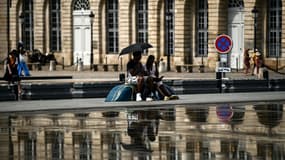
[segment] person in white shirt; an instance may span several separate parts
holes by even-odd
[[[135,84],[137,85],[136,90],[136,101],[142,101],[142,96],[141,94],[143,89],[144,81],[144,73],[143,66],[140,60],[141,60],[141,52],[134,52],[133,55],[133,59],[130,60],[127,65],[127,70],[128,74],[127,76],[129,85],[130,84]]]
[[[17,47],[17,51],[19,56],[18,73],[19,76],[22,76],[22,72],[24,72],[24,76],[30,76],[30,73],[25,60],[26,54],[26,52],[23,47],[23,43],[21,42],[19,42]]]

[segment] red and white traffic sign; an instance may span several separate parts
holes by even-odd
[[[215,42],[215,47],[217,51],[217,52],[222,53],[229,53],[231,51],[233,44],[231,37],[227,35],[223,34],[218,36],[217,35]]]

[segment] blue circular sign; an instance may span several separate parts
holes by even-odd
[[[230,51],[232,48],[232,40],[230,36],[223,34],[221,35],[220,35],[216,38],[215,43],[215,47],[217,51],[217,52],[222,53],[226,53],[230,52]]]
[[[220,121],[224,122],[228,122],[232,117],[233,116],[233,112],[232,107],[228,104],[223,104],[225,105],[221,105],[217,107],[216,106],[216,111],[217,117],[218,117]]]

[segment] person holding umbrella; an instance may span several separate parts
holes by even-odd
[[[142,101],[142,92],[144,84],[144,69],[142,64],[140,60],[141,60],[142,53],[144,53],[148,48],[152,48],[153,46],[150,44],[146,42],[144,43],[135,43],[128,46],[122,49],[119,55],[120,56],[131,53],[133,54],[133,58],[127,63],[127,82],[130,84],[135,84],[137,85],[136,90],[136,101]]]
[[[142,101],[141,93],[142,93],[144,81],[144,68],[140,60],[141,60],[142,52],[138,51],[134,51],[136,52],[133,52],[133,57],[127,64],[127,73],[128,83],[131,84],[135,84],[137,85],[136,90],[136,101]]]

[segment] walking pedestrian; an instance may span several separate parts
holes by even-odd
[[[17,49],[19,61],[18,65],[17,69],[18,67],[18,75],[21,76],[22,76],[22,72],[24,72],[24,76],[30,76],[30,73],[26,63],[26,55],[27,57],[26,53],[27,54],[25,50],[24,49],[23,43],[20,41],[18,44]]]

